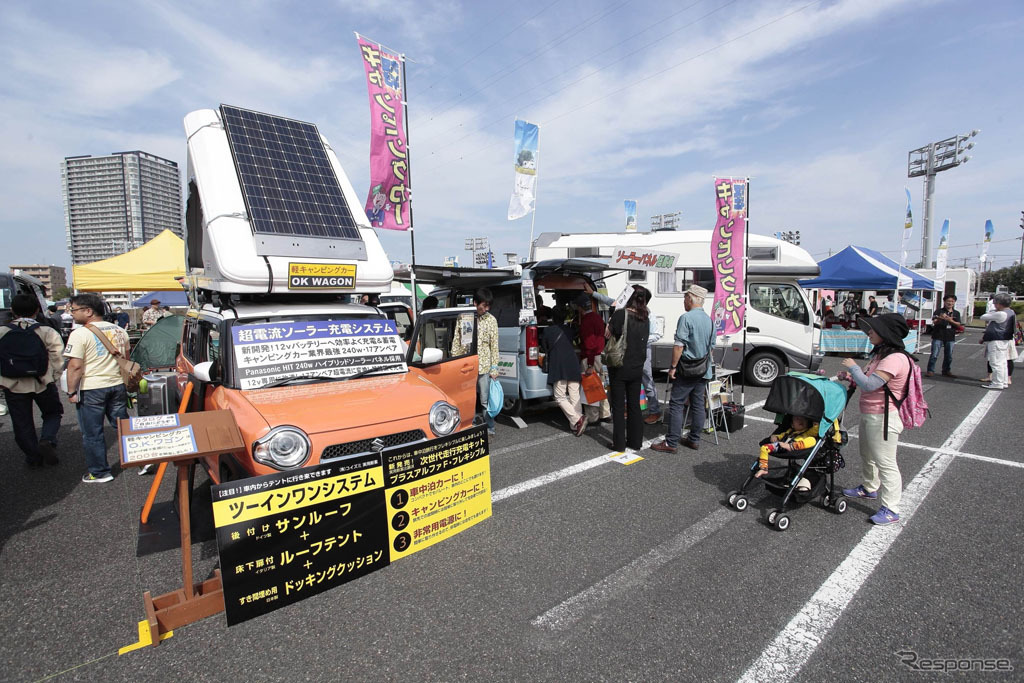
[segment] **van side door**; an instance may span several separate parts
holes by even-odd
[[[478,375],[478,360],[476,352],[476,329],[475,308],[449,308],[422,311],[417,318],[407,351],[406,359],[411,372],[418,373],[444,392],[451,403],[459,409],[463,428],[471,424],[476,408],[476,387]],[[431,356],[440,358],[432,361]]]

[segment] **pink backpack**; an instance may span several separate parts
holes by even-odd
[[[885,413],[883,439],[887,440],[889,401],[895,402],[901,421],[906,429],[920,428],[931,414],[923,392],[921,370],[912,356],[904,351],[910,365],[903,398],[897,400],[887,383],[884,387],[885,397]]]

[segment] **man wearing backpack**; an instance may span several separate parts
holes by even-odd
[[[0,381],[11,418],[16,442],[25,455],[27,465],[31,468],[58,464],[56,445],[63,409],[55,383],[62,371],[62,343],[59,333],[50,327],[41,325],[35,318],[39,311],[38,301],[33,295],[21,294],[13,296],[11,307],[15,319],[10,323],[0,327]],[[39,407],[43,421],[41,434],[37,436],[32,409],[33,402]]]
[[[88,471],[81,480],[86,483],[102,483],[112,481],[113,477],[107,459],[103,427],[104,417],[116,428],[116,419],[127,419],[127,392],[116,359],[96,335],[103,334],[120,356],[128,358],[129,339],[124,329],[103,319],[104,302],[97,294],[80,294],[71,298],[71,312],[79,326],[71,333],[64,354],[69,360],[67,381],[69,401],[76,405]]]

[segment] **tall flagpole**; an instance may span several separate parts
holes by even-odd
[[[411,258],[410,275],[412,295],[412,309],[413,321],[415,321],[419,308],[419,301],[416,282],[415,269],[416,264],[412,198],[411,179],[411,149],[409,133],[408,101],[406,71],[406,54],[400,53],[402,88],[403,122],[406,138],[406,158],[407,162],[406,177],[406,194],[408,202],[409,229],[411,249]]]
[[[746,377],[745,366],[747,347],[747,307],[749,303],[749,284],[747,280],[749,253],[750,197],[750,188],[749,175],[745,178],[746,186],[746,207],[744,245],[744,258],[743,262],[744,274],[744,286],[743,299],[744,303],[743,324],[743,334],[742,353],[740,367],[740,378],[741,382],[740,405],[745,407],[745,381]]]
[[[537,205],[537,201],[539,181],[539,124],[535,124],[538,130],[538,158],[535,167],[534,198],[534,206],[531,219],[531,230],[529,247],[528,252],[528,260],[533,262],[534,254],[534,229]]]

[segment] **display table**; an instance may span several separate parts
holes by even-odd
[[[838,328],[821,329],[820,351],[827,353],[844,353],[869,354],[873,347],[866,334],[859,330],[847,330]],[[916,351],[917,339],[917,333],[913,332],[904,339],[906,351],[912,353]]]

